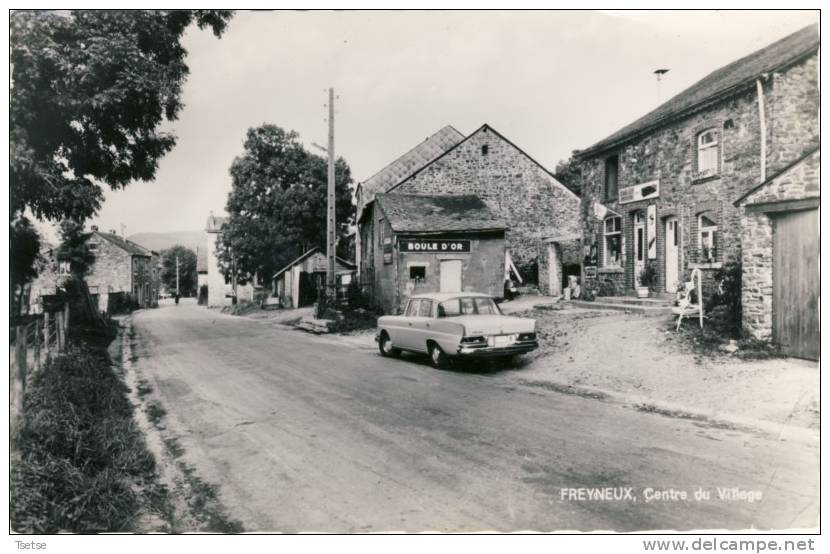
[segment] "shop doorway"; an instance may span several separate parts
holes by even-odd
[[[462,260],[440,260],[440,292],[460,292],[462,289]]]
[[[670,217],[665,220],[665,281],[666,291],[670,293],[677,292],[679,276],[679,249],[680,241],[679,224],[676,217]]]
[[[640,275],[645,267],[646,253],[646,234],[645,217],[644,212],[640,211],[634,213],[634,279],[635,287],[640,286]]]

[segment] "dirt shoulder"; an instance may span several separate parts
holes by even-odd
[[[588,388],[615,393],[636,402],[684,408],[715,418],[739,418],[818,430],[819,421],[819,372],[817,363],[790,358],[742,359],[739,352],[731,354],[714,349],[705,354],[689,345],[689,337],[675,334],[673,318],[658,318],[612,312],[547,309],[523,313],[537,319],[542,347],[523,361],[519,371],[511,372],[511,377],[522,380],[552,382],[567,386]]]

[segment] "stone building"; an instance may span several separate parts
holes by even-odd
[[[227,293],[229,293],[228,281],[219,266],[219,261],[217,255],[217,242],[220,236],[222,227],[228,219],[225,217],[216,216],[211,212],[207,220],[206,227],[206,253],[207,275],[206,283],[208,287],[208,307],[221,307],[231,303],[226,300]]]
[[[741,209],[742,263],[742,310],[743,328],[757,339],[773,339],[789,355],[818,360],[820,354],[820,320],[819,307],[820,285],[820,269],[819,265],[820,151],[817,146],[747,192],[733,203]]]
[[[579,197],[555,179],[551,172],[486,123],[471,134],[456,142],[457,136],[450,134],[448,143],[437,156],[421,166],[410,166],[405,175],[391,185],[389,180],[384,184],[386,193],[409,195],[449,195],[476,196],[505,226],[506,264],[514,269],[523,282],[535,285],[545,294],[559,295],[566,273],[578,271],[580,258],[579,223]],[[362,242],[369,229],[358,221]],[[368,271],[367,263],[361,260],[361,272]]]
[[[432,291],[451,292],[472,291],[488,293],[495,297],[502,296],[505,270],[505,226],[481,199],[473,195],[418,195],[377,193],[373,202],[367,207],[362,224],[366,232],[363,244],[364,266],[371,277],[375,303],[387,313],[395,313],[412,294]]]
[[[818,101],[818,58],[819,38],[816,26],[811,26],[717,70],[637,120],[577,154],[581,171],[582,203],[580,215],[583,239],[583,276],[587,286],[605,295],[628,294],[638,283],[641,272],[648,263],[657,271],[657,290],[673,293],[692,268],[702,268],[707,289],[711,287],[713,273],[729,260],[741,260],[742,210],[732,203],[749,190],[797,160],[819,143]]]
[[[95,261],[85,278],[92,296],[97,298],[100,311],[108,312],[130,303],[144,308],[157,306],[160,283],[159,254],[118,235],[113,231],[106,233],[93,226],[91,232],[86,235],[86,242],[95,256]],[[38,276],[31,286],[30,301],[37,305],[40,296],[55,294],[69,274],[69,263],[58,260],[54,249],[47,249],[42,254],[44,261]]]

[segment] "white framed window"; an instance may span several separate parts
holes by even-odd
[[[621,226],[622,218],[618,216],[614,216],[604,219],[604,247],[603,266],[621,267],[622,263],[621,254],[622,256],[622,231]]]
[[[60,261],[58,267],[58,271],[59,275],[69,275],[71,272],[71,262],[69,261]]]
[[[719,155],[719,135],[717,129],[711,128],[700,132],[697,138],[697,173],[705,175],[712,175],[718,173]]]
[[[705,212],[698,215],[698,239],[699,261],[702,263],[707,263],[716,262],[718,255],[717,249],[718,241],[718,225],[715,216],[710,212]]]

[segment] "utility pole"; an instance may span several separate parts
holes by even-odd
[[[179,256],[177,255],[175,260],[176,266],[176,292],[177,296],[180,295],[179,280]]]
[[[335,162],[334,139],[334,92],[333,88],[329,88],[329,101],[328,105],[329,111],[328,124],[329,122],[328,145],[328,182],[327,219],[327,285],[328,293],[335,295],[335,272],[336,268],[335,263],[335,235],[336,231],[335,208]]]

